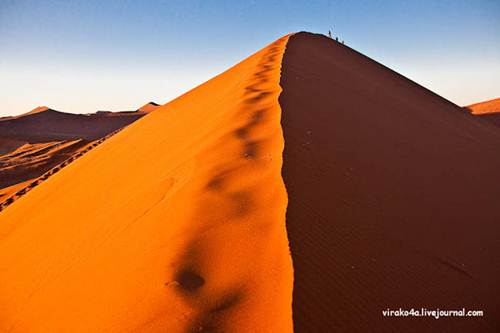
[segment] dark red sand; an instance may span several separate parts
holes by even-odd
[[[123,127],[144,116],[144,113],[137,112],[125,113],[98,113],[87,115],[66,113],[49,109],[41,112],[28,114],[17,117],[6,118],[5,120],[0,120],[0,138],[7,138],[27,141],[31,143],[38,142],[44,142],[58,140],[80,139],[93,140],[102,137],[118,129]]]
[[[497,126],[500,127],[500,113],[490,113],[488,114],[482,114],[476,115],[476,116]]]
[[[500,262],[497,257],[500,252],[500,153],[500,132],[478,121],[459,107],[351,49],[323,36],[300,32],[290,38],[283,60],[280,101],[285,142],[283,174],[288,194],[287,226],[294,266],[293,316],[295,332],[500,332]],[[486,316],[479,318],[384,318],[381,310],[400,308],[484,310]]]

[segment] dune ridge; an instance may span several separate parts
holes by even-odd
[[[28,112],[23,114],[22,115],[17,117],[18,118],[24,116],[38,113],[43,112],[50,110],[51,109],[46,106],[39,106]]]
[[[283,139],[280,123],[281,111],[278,101],[281,59],[289,36],[285,36],[225,72],[142,118],[33,189],[0,214],[0,329],[12,332],[196,332],[221,331],[256,332],[292,332],[291,298],[293,274],[285,226],[286,192],[281,175]]]
[[[154,102],[150,102],[137,109],[136,112],[148,113],[151,112],[155,110],[159,107],[161,106],[161,105]]]

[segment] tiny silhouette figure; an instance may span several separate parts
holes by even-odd
[[[345,44],[344,41],[343,39],[341,43],[344,44]]]
[[[332,34],[330,29],[328,32],[329,39],[330,38],[332,38]]]
[[[339,40],[337,36],[336,39],[337,43]]]

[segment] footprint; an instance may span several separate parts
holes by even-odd
[[[177,281],[179,285],[179,288],[186,292],[192,293],[198,290],[205,284],[205,280],[198,274],[192,269],[188,268],[184,268],[178,272],[175,277],[175,281]]]

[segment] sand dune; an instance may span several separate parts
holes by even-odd
[[[24,194],[31,189],[31,184],[37,183],[37,179],[64,161],[92,149],[98,142],[99,138],[105,137],[154,110],[151,102],[140,109],[147,108],[143,111],[133,111],[125,113],[115,113],[109,112],[84,115],[78,115],[56,111],[44,106],[38,107],[31,111],[20,116],[10,117],[0,119],[0,210],[15,199]]]
[[[293,317],[296,332],[494,332],[500,330],[499,243],[500,153],[500,133],[476,120],[462,109],[347,47],[322,36],[300,33],[291,37],[283,61],[281,106],[283,110],[283,127],[285,142],[283,174],[288,194],[287,226],[294,267]],[[485,310],[484,318],[383,318],[381,311],[387,308],[395,309],[406,308],[448,309],[463,308]]]
[[[465,108],[469,109],[473,114],[479,115],[483,114],[496,113],[500,112],[500,98],[496,98],[498,99],[495,99],[470,105]]]
[[[18,139],[0,138],[0,156],[4,154],[6,154],[15,150],[23,145],[27,143],[28,142],[24,141]]]
[[[144,113],[135,112],[129,113],[109,113],[111,114],[96,113],[87,115],[67,113],[58,111],[45,107],[39,107],[28,113],[15,117],[11,117],[0,119],[0,138],[18,139],[32,143],[39,142],[45,142],[57,140],[70,140],[79,139],[94,140],[125,126],[142,117]]]
[[[6,198],[10,197],[20,189],[28,182],[40,176],[49,169],[67,159],[76,153],[89,143],[89,141],[78,139],[80,140],[56,141],[52,142],[31,144],[27,143],[10,153],[4,155],[0,155],[0,203]]]
[[[499,208],[500,131],[463,109],[351,49],[324,36],[300,33],[279,39],[227,71],[133,123],[64,168],[60,168],[0,213],[0,332],[305,332],[494,332],[499,330]],[[484,318],[383,318],[382,309],[483,309]]]
[[[288,37],[284,37],[217,77],[134,123],[35,188],[0,213],[0,329],[16,332],[190,332],[195,331],[292,332],[291,300],[292,272],[285,226],[286,191],[281,176],[283,141],[280,123],[281,110],[278,103],[281,57]]]
[[[40,144],[26,145],[14,153],[0,159],[0,172],[3,176],[4,181],[0,182],[0,184],[5,183],[14,184],[0,190],[0,212],[7,208],[19,199],[60,171],[68,166],[107,140],[122,129],[118,129],[102,138],[88,142],[85,140],[78,140],[67,142],[52,142],[48,144]],[[33,148],[40,145],[43,147]]]
[[[136,111],[138,112],[149,113],[155,110],[160,107],[160,105],[156,103],[152,102],[150,102],[137,109]]]
[[[37,179],[64,161],[88,151],[99,143],[98,139],[105,137],[154,110],[153,103],[148,103],[139,110],[124,113],[102,112],[84,115],[67,113],[53,110],[45,106],[41,106],[19,116],[0,118],[0,210],[31,189],[33,183],[38,183]]]
[[[475,104],[464,107],[468,110],[473,114],[486,121],[490,122],[496,126],[500,127],[500,98]]]

